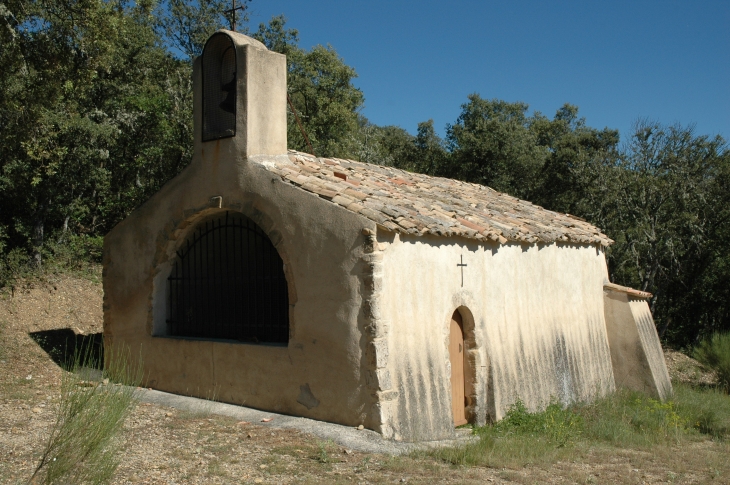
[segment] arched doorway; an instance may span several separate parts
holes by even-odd
[[[261,228],[242,214],[225,212],[199,223],[191,235],[177,251],[177,256],[168,279],[168,335],[181,337],[234,340],[257,343],[287,343],[289,339],[289,312],[288,291],[283,262],[276,249]]]
[[[467,364],[465,356],[463,320],[460,312],[456,309],[451,318],[450,326],[449,349],[449,357],[451,366],[452,410],[454,422],[454,426],[459,426],[467,423],[466,414],[466,385],[465,377],[467,369]]]

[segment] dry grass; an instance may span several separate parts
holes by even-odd
[[[692,424],[678,442],[665,432],[660,441],[653,438],[651,431],[628,438],[602,439],[589,422],[591,413],[584,414],[581,433],[570,437],[563,446],[557,446],[565,434],[557,431],[537,439],[519,436],[507,447],[503,436],[494,436],[495,444],[485,461],[462,465],[445,455],[422,453],[397,457],[348,451],[332,443],[292,430],[278,430],[203,413],[187,413],[150,404],[138,405],[125,421],[121,436],[120,464],[111,483],[185,484],[234,483],[401,483],[494,483],[621,483],[730,483],[730,445],[709,430],[721,432],[730,409],[720,394],[696,393],[694,389],[678,386],[675,413],[693,423],[704,423],[704,430]],[[98,283],[83,279],[60,279],[47,286],[27,288],[0,302],[0,387],[0,484],[26,484],[39,458],[54,421],[53,408],[59,404],[63,371],[29,334],[77,328],[71,334],[94,334],[101,331],[101,291]],[[619,414],[631,424],[635,405],[628,401]],[[649,419],[639,412],[635,424]],[[644,402],[650,417],[657,415]]]
[[[99,353],[92,346],[78,349],[69,368],[62,376],[59,402],[55,412],[56,417],[30,483],[54,484],[59,483],[88,483],[101,484],[110,482],[119,464],[119,436],[126,418],[136,403],[137,386],[142,379],[142,367],[130,368],[130,358],[128,349],[116,349],[106,356],[103,372]],[[100,373],[100,381],[89,380],[88,374]]]

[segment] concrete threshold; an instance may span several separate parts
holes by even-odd
[[[192,397],[178,395],[150,389],[140,389],[138,396],[140,402],[150,403],[195,413],[225,416],[258,425],[275,429],[295,429],[315,436],[324,440],[330,440],[348,450],[395,455],[407,454],[414,451],[443,447],[464,445],[477,438],[465,429],[457,430],[457,439],[413,443],[392,441],[384,438],[378,433],[367,429],[360,430],[352,427],[305,418],[279,414],[250,408]]]

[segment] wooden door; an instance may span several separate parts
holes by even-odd
[[[462,319],[460,314],[457,310],[452,316],[450,327],[449,352],[451,367],[452,409],[455,426],[459,426],[467,423],[465,411],[465,366],[464,337]]]

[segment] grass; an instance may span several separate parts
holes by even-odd
[[[693,354],[694,358],[716,372],[720,386],[728,393],[730,393],[730,332],[725,333],[716,333],[710,337],[702,341],[694,350]]]
[[[698,390],[686,385],[675,385],[675,394],[674,398],[677,406],[678,413],[686,419],[689,426],[703,435],[709,436],[716,440],[726,442],[730,441],[730,396],[717,389],[708,389]]]
[[[81,371],[99,367],[101,363],[94,361],[93,352],[87,350],[77,351],[71,371],[62,376],[60,402],[55,421],[39,462],[30,482],[47,484],[62,483],[108,483],[118,466],[120,445],[118,437],[125,419],[131,410],[135,401],[136,387],[142,378],[141,367],[130,367],[128,351],[111,351],[106,357],[106,366],[102,381],[88,381]]]
[[[328,464],[331,460],[327,449],[328,447],[328,442],[318,442],[318,450],[316,455],[316,459],[319,463],[324,464]]]
[[[652,450],[667,448],[708,438],[726,442],[730,436],[730,397],[715,389],[698,389],[676,383],[674,399],[661,402],[638,393],[621,391],[590,404],[578,404],[565,409],[557,404],[551,404],[544,412],[530,413],[520,401],[512,406],[503,420],[493,425],[474,429],[479,440],[460,447],[433,450],[428,453],[437,459],[456,465],[517,468],[538,464],[548,464],[581,456],[582,451],[598,447],[610,447],[619,449]]]

